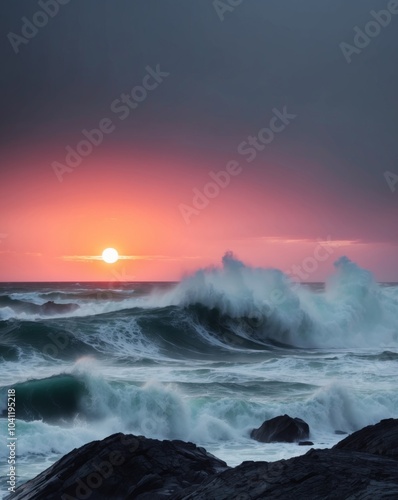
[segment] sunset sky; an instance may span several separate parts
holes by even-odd
[[[330,258],[322,260],[306,281],[320,281],[333,271],[333,262],[343,254],[374,273],[380,281],[398,281],[398,185],[394,193],[385,177],[385,171],[398,174],[397,75],[395,64],[398,36],[398,15],[348,64],[339,45],[342,41],[353,44],[355,26],[363,27],[372,19],[371,12],[386,8],[388,1],[304,0],[249,0],[226,12],[222,21],[211,1],[174,0],[89,0],[66,3],[28,42],[12,47],[8,33],[21,34],[24,16],[30,21],[40,8],[38,3],[25,0],[9,4],[1,21],[2,40],[0,49],[3,61],[0,160],[0,281],[94,281],[175,280],[199,267],[218,263],[228,249],[250,265],[279,268],[287,272],[313,255],[320,241],[331,241]],[[90,153],[71,167],[65,157],[94,129],[102,128],[107,129]],[[250,156],[247,143],[272,123],[279,129]],[[123,258],[112,266],[96,259],[106,247],[115,247]],[[214,178],[228,185],[216,186]],[[233,169],[235,174],[217,174]],[[130,105],[122,102],[130,94]]]

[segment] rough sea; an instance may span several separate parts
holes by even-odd
[[[343,438],[334,431],[351,432],[381,419],[398,416],[398,284],[377,284],[369,273],[344,257],[335,263],[335,274],[325,283],[298,285],[277,269],[252,268],[227,255],[222,267],[201,270],[177,283],[0,283],[0,352],[1,392],[0,409],[3,444],[0,448],[1,467],[6,466],[6,395],[9,388],[16,389],[17,485],[33,477],[74,448],[119,431],[163,439],[180,439],[196,443],[233,466],[245,460],[275,460],[305,453],[309,448],[287,443],[262,444],[250,439],[249,433],[266,419],[285,414],[303,419],[309,424],[314,447],[328,448]]]

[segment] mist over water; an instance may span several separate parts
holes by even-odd
[[[396,389],[398,370],[398,285],[376,284],[371,274],[346,258],[339,259],[335,264],[335,272],[324,285],[297,285],[279,270],[248,267],[230,254],[225,254],[221,267],[200,270],[176,284],[120,283],[117,288],[102,283],[0,284],[0,358],[2,374],[0,412],[5,416],[5,395],[8,387],[16,387],[19,481],[32,477],[73,448],[119,431],[166,439],[191,440],[233,465],[247,459],[273,460],[305,453],[306,449],[295,444],[261,444],[249,439],[249,431],[269,418],[286,413],[309,422],[314,446],[328,447],[339,440],[334,430],[352,431],[384,418],[398,416],[398,395]],[[65,311],[72,304],[78,307]]]

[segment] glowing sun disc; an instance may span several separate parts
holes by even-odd
[[[103,261],[110,264],[114,263],[118,261],[119,255],[116,249],[112,248],[106,248],[102,253],[102,257]]]

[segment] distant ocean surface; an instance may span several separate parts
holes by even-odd
[[[7,388],[16,388],[17,479],[19,484],[39,473],[75,447],[120,431],[164,439],[180,439],[195,442],[233,466],[247,460],[275,460],[305,453],[309,449],[295,444],[261,444],[248,438],[250,430],[261,425],[264,420],[285,413],[308,421],[315,447],[330,447],[341,439],[336,430],[350,432],[388,417],[398,417],[398,284],[376,284],[370,273],[346,259],[337,262],[335,275],[325,284],[295,285],[279,270],[250,268],[231,257],[225,257],[222,268],[202,270],[178,283],[0,283],[0,311],[1,427],[5,442]],[[6,447],[1,445],[1,466],[6,464]]]

